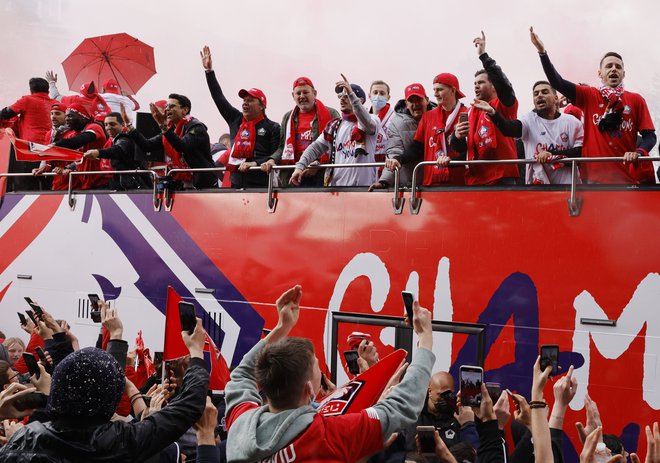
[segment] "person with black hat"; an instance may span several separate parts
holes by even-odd
[[[277,150],[280,142],[280,125],[266,117],[267,99],[263,91],[257,88],[241,89],[237,95],[244,101],[240,110],[232,106],[224,95],[213,70],[210,48],[206,45],[200,53],[210,93],[220,113],[229,126],[232,147],[228,162],[227,168],[231,173],[232,188],[257,187],[266,187],[268,183],[268,174],[262,170],[249,171],[250,168],[260,166],[268,161],[273,153]]]
[[[313,162],[321,159],[329,151],[328,160],[330,164],[353,164],[374,163],[377,136],[381,123],[377,116],[369,114],[363,105],[366,100],[366,95],[363,89],[357,84],[350,84],[342,73],[342,81],[337,82],[335,87],[340,103],[341,118],[334,119],[328,123],[323,132],[323,136],[319,136],[304,152],[301,158],[296,164],[296,168],[290,179],[290,183],[297,186],[300,184],[304,170]],[[375,182],[378,168],[374,167],[367,168],[326,168],[324,186],[368,186]]]
[[[123,369],[111,354],[96,348],[84,348],[69,355],[58,364],[53,374],[49,399],[46,409],[52,421],[43,423],[36,421],[29,424],[14,434],[10,441],[0,449],[0,460],[7,462],[25,462],[38,460],[43,462],[104,461],[142,461],[157,453],[177,439],[201,417],[205,406],[209,377],[203,358],[205,335],[200,318],[193,333],[182,332],[182,336],[191,356],[190,364],[179,393],[167,406],[138,422],[110,421],[125,389],[126,380]]]

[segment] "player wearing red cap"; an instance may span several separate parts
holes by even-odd
[[[410,187],[414,166],[422,160],[423,149],[414,149],[414,137],[423,115],[435,107],[435,103],[430,103],[422,83],[412,83],[405,88],[404,98],[395,104],[395,113],[389,122],[386,155],[387,153],[386,166],[377,182],[370,186],[369,191],[392,186],[394,182],[394,174],[393,169],[399,167],[399,180],[401,185]]]
[[[107,79],[103,84],[101,96],[104,98],[111,111],[121,113],[121,106],[123,105],[126,112],[129,116],[131,120],[135,120],[135,112],[141,108],[139,104],[131,95],[123,95],[119,85],[115,79]]]
[[[243,99],[242,111],[231,105],[224,95],[213,70],[210,48],[206,45],[200,53],[210,93],[220,113],[229,126],[232,143],[232,148],[227,167],[231,172],[231,180],[233,188],[254,187],[266,187],[268,183],[268,177],[265,171],[259,170],[250,171],[249,169],[267,162],[279,146],[280,138],[280,128],[279,124],[267,118],[265,112],[267,105],[266,95],[259,88],[243,89],[239,91],[238,96]]]
[[[655,183],[655,175],[651,162],[636,162],[639,156],[648,156],[649,151],[654,147],[657,140],[654,125],[647,105],[642,95],[624,90],[623,81],[625,73],[622,57],[617,53],[609,52],[601,59],[598,74],[601,80],[601,86],[597,88],[584,85],[577,85],[562,78],[551,63],[543,43],[530,27],[531,41],[538,51],[544,71],[550,83],[578,107],[584,111],[584,136],[583,157],[624,157],[624,163],[605,162],[583,164],[581,171],[583,180],[595,183],[617,183],[622,184]],[[639,144],[637,138],[638,132],[641,137]]]
[[[292,96],[296,106],[285,114],[282,120],[280,141],[278,149],[271,155],[269,160],[261,165],[263,171],[268,172],[272,166],[277,164],[286,165],[294,165],[300,158],[305,149],[314,141],[323,130],[329,121],[339,117],[339,113],[334,108],[326,107],[317,97],[317,92],[312,82],[309,78],[302,76],[294,80],[293,85]],[[301,185],[305,187],[323,187],[323,170],[310,168],[304,173]],[[291,170],[279,171],[279,186],[286,186],[292,174]]]
[[[514,139],[505,137],[494,125],[487,113],[474,107],[470,112],[468,121],[460,123],[456,126],[455,134],[452,144],[457,151],[467,151],[467,160],[494,160],[517,159],[517,153]],[[512,86],[500,67],[496,63],[486,52],[486,42],[485,35],[482,30],[481,35],[473,40],[478,55],[484,67],[475,74],[475,92],[476,98],[486,101],[507,119],[515,119],[517,115],[518,103]],[[469,166],[466,171],[465,183],[469,185],[514,184],[519,175],[518,169],[515,164],[482,164]]]

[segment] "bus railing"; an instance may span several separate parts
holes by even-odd
[[[556,163],[571,164],[571,174],[570,195],[568,201],[569,216],[579,216],[583,199],[577,196],[578,174],[577,164],[581,163],[604,162],[624,162],[624,157],[594,157],[592,158],[565,158],[551,162]],[[410,201],[410,211],[412,215],[418,215],[422,202],[419,183],[420,172],[423,167],[436,165],[436,161],[422,161],[416,165],[413,170]],[[450,166],[463,166],[496,164],[535,164],[539,162],[531,159],[508,159],[506,160],[487,160],[451,161]],[[645,162],[660,161],[660,157],[640,156],[637,161]]]
[[[152,191],[154,211],[159,211],[163,203],[167,211],[171,210],[173,203],[173,191],[169,188],[164,188],[162,201],[159,195],[158,181],[163,175],[170,176],[177,173],[215,172],[227,172],[225,167],[204,168],[168,169],[164,167],[156,167],[151,169],[140,169],[136,170],[73,172],[69,173],[68,192],[68,202],[71,209],[75,209],[76,200],[73,188],[73,177],[83,175],[126,175],[145,174],[150,176],[153,184]],[[571,174],[570,195],[567,201],[570,216],[577,216],[581,213],[582,199],[578,194],[578,164],[597,162],[623,162],[624,157],[597,157],[593,158],[563,158],[552,163],[571,164]],[[436,161],[424,161],[417,164],[413,170],[410,199],[410,211],[412,215],[418,215],[422,202],[422,188],[420,184],[422,168],[436,165]],[[268,175],[267,192],[267,209],[269,213],[274,213],[279,200],[278,196],[279,192],[288,189],[275,187],[275,176],[278,171],[295,170],[295,165],[272,166]],[[405,200],[402,188],[400,184],[400,175],[399,168],[394,168],[394,174],[392,206],[394,214],[402,214]],[[533,164],[537,161],[526,159],[512,159],[508,160],[487,160],[451,161],[450,167],[493,164]],[[386,163],[380,162],[357,164],[322,164],[320,168],[335,168],[339,169],[384,167]],[[0,173],[0,177],[33,177],[33,173]],[[638,158],[637,162],[645,162],[660,161],[660,157],[643,156]],[[261,171],[259,165],[248,169],[250,171]],[[40,176],[55,176],[60,174],[50,173],[44,173]],[[163,171],[160,175],[157,171]]]

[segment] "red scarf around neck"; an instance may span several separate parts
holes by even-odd
[[[296,129],[294,125],[294,122],[298,117],[300,110],[297,105],[293,110],[290,116],[287,137],[281,162],[284,165],[290,165],[294,164],[299,160],[302,153],[296,153],[294,148],[295,144]],[[327,108],[318,98],[315,105],[315,115],[318,125],[318,132],[321,133],[332,118],[330,111]]]
[[[378,117],[381,122],[383,122],[384,119],[388,112],[390,108],[390,104],[388,102],[378,113]]]
[[[165,155],[165,160],[168,168],[189,168],[189,166],[182,156],[170,143],[164,135],[162,135],[162,139]],[[183,134],[184,126],[192,120],[191,116],[187,115],[179,121],[176,126],[171,122],[168,123],[168,128],[174,127],[174,133],[181,138]],[[192,181],[192,173],[175,173],[174,178],[181,181]]]
[[[623,105],[621,99],[624,92],[623,84],[619,84],[618,86],[614,87],[602,85],[598,88],[600,92],[607,105],[605,112],[611,111],[618,112],[623,110]]]
[[[255,125],[265,119],[265,115],[261,114],[259,117],[253,120],[249,121],[243,118],[235,139],[231,154],[231,157],[235,159],[240,159],[244,161],[250,161],[253,159],[256,142],[256,130]]]
[[[342,114],[342,120],[353,122],[355,125],[351,133],[350,141],[353,141],[357,143],[365,143],[365,132],[358,128],[358,122],[357,117],[354,112],[349,114]]]

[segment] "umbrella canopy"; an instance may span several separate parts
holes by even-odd
[[[62,63],[69,87],[72,91],[79,91],[83,83],[93,80],[99,89],[106,80],[111,78],[117,81],[124,94],[133,95],[156,73],[153,48],[152,47],[125,33],[115,34],[86,38]]]

